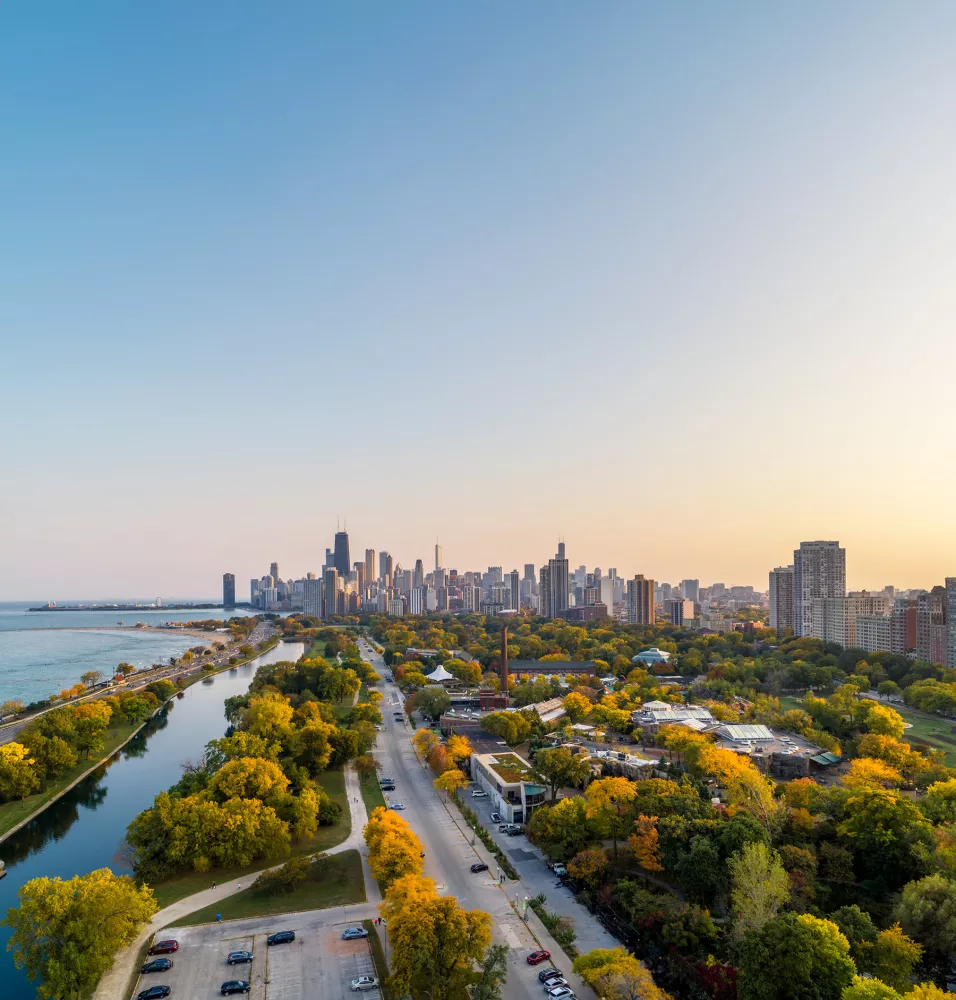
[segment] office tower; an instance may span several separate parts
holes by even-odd
[[[274,587],[276,582],[275,578],[271,575],[266,575],[260,579],[260,590]]]
[[[549,619],[553,617],[552,613],[551,594],[551,565],[546,566],[541,566],[539,573],[539,615]]]
[[[423,586],[413,587],[409,594],[409,613],[413,615],[420,615],[424,613],[425,597],[424,587]]]
[[[814,601],[846,597],[846,578],[845,551],[837,541],[812,541],[800,543],[800,548],[794,551],[793,589],[794,593],[794,633],[798,636],[814,636]]]
[[[224,573],[222,578],[223,596],[223,604],[224,608],[234,608],[236,603],[235,596],[235,575],[231,573]]]
[[[916,653],[917,659],[925,660],[938,664],[945,664],[947,647],[947,614],[946,587],[936,586],[929,592],[920,593],[917,598],[917,611],[916,626],[917,630]]]
[[[583,606],[590,606],[598,603],[600,599],[600,588],[596,586],[593,585],[585,586],[583,590]]]
[[[947,642],[947,649],[946,666],[952,670],[956,665],[956,577],[945,578],[946,602]]]
[[[250,582],[250,603],[255,607],[259,605],[260,584],[258,579],[252,579]]]
[[[509,688],[508,634],[507,629],[507,620],[502,620],[499,665],[499,674],[501,690],[503,694],[507,695]]]
[[[654,624],[655,620],[654,601],[654,581],[639,574],[627,582],[627,607],[626,622],[633,624]]]
[[[776,567],[769,575],[769,592],[770,612],[769,623],[770,627],[778,630],[794,628],[794,566]]]
[[[413,586],[420,589],[424,584],[424,572],[422,559],[417,559],[413,571]]]
[[[353,565],[353,576],[356,586],[357,592],[361,593],[365,587],[365,565],[364,561],[356,561]]]
[[[365,549],[365,578],[367,585],[371,585],[376,579],[376,557],[374,549]]]
[[[272,562],[270,566],[270,572],[269,574],[274,582],[275,584],[280,578],[278,564],[277,562]]]
[[[719,598],[725,594],[727,589],[724,583],[720,582],[716,582],[711,584],[709,588],[710,596],[713,599]]]
[[[517,611],[521,608],[520,593],[520,578],[517,570],[515,569],[508,574],[508,581],[510,585],[510,606],[511,610]]]
[[[696,603],[699,601],[699,580],[695,579],[686,579],[681,581],[680,587],[683,597]]]
[[[534,564],[524,564],[524,574],[523,578],[527,580],[535,581],[535,568]]]
[[[487,576],[487,585],[489,588],[492,584],[502,582],[503,578],[502,566],[489,566]]]
[[[437,570],[443,568],[443,561],[442,546],[436,542],[435,549],[435,569]]]
[[[606,604],[609,616],[613,614],[614,600],[614,580],[610,575],[601,577],[599,602]]]
[[[692,600],[683,598],[673,598],[664,601],[664,614],[666,619],[672,624],[676,626],[682,626],[693,619],[694,615],[694,603]]]
[[[326,569],[324,576],[323,613],[323,617],[330,617],[338,613],[337,606],[337,602],[339,587],[338,573],[334,566]]]
[[[569,566],[565,553],[565,542],[559,542],[558,551],[555,558],[549,560],[551,593],[549,598],[551,618],[561,618],[569,606],[569,593],[570,589]]]
[[[349,548],[349,540],[347,531],[341,530],[336,532],[334,539],[334,549],[333,564],[340,578],[344,579],[348,578],[351,567]]]
[[[392,577],[392,558],[387,551],[382,550],[379,554],[379,576],[385,586],[390,588]]]
[[[307,616],[319,618],[322,617],[323,608],[322,603],[322,582],[310,576],[304,582],[303,607],[303,611]]]
[[[270,607],[278,602],[278,590],[274,587],[266,587],[260,591],[260,603],[263,610],[268,610]]]

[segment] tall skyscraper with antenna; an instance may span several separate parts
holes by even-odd
[[[435,564],[434,569],[437,570],[443,568],[443,555],[441,543],[436,542],[435,549]]]
[[[348,580],[351,568],[351,564],[349,550],[349,540],[347,531],[343,530],[337,530],[334,541],[334,549],[333,564],[341,579]]]

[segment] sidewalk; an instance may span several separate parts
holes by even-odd
[[[126,988],[132,974],[142,945],[160,931],[191,913],[231,896],[240,891],[241,882],[229,882],[185,897],[159,911],[128,947],[115,956],[113,966],[101,979],[93,996],[93,1000],[124,1000]],[[367,903],[377,905],[381,900],[377,884],[368,869],[367,852],[362,835],[368,817],[359,787],[358,777],[351,767],[345,770],[345,784],[351,820],[351,831],[349,837],[339,845],[329,848],[325,853],[330,855],[349,850],[358,850],[362,856]],[[281,864],[249,873],[243,880],[248,888],[262,872],[277,869]]]

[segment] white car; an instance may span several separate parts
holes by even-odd
[[[373,976],[363,975],[351,981],[351,991],[364,991],[377,989],[379,985],[379,979]]]
[[[471,797],[476,798],[484,798],[488,797],[488,793],[486,791],[479,789],[471,791]]]
[[[545,992],[550,993],[551,990],[568,986],[567,982],[562,976],[555,976],[545,981],[543,985]]]
[[[546,990],[546,995],[554,1000],[563,1000],[563,998],[571,998],[576,996],[568,986],[558,986],[558,987]]]
[[[401,811],[406,809],[405,803],[397,802],[391,805],[391,809],[397,811]]]

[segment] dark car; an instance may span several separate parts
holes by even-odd
[[[511,826],[506,832],[508,836],[520,836],[523,832],[522,828],[517,826]]]
[[[543,950],[537,950],[532,952],[528,955],[526,960],[529,965],[535,965],[550,959],[550,952]]]
[[[543,983],[549,979],[561,976],[561,972],[553,967],[549,967],[549,968],[542,970],[538,973],[538,980]]]
[[[250,989],[250,983],[246,981],[234,980],[223,982],[220,991],[222,996],[238,993],[249,993]]]
[[[233,952],[230,952],[227,958],[228,964],[232,965],[246,963],[251,963],[254,957],[252,952],[246,951],[237,951]]]
[[[171,988],[166,985],[157,985],[144,990],[137,994],[137,1000],[161,1000],[171,994]]]
[[[147,974],[155,972],[162,972],[167,971],[173,967],[173,961],[167,958],[159,958],[145,964],[141,967],[141,974]]]
[[[471,865],[470,870],[473,873],[477,873],[487,871],[489,866],[483,863],[478,863]]]
[[[392,791],[396,790],[396,785],[391,783],[383,784],[380,786],[382,791]]]
[[[270,946],[278,944],[289,943],[293,942],[295,939],[295,931],[281,931],[270,935],[267,939],[267,945]]]
[[[168,954],[178,950],[178,941],[170,939],[164,940],[158,942],[150,948],[148,954],[153,955]]]

